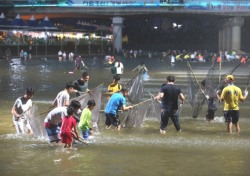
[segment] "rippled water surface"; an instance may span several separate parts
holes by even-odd
[[[4,176],[23,175],[87,175],[91,176],[108,175],[112,176],[121,175],[191,175],[250,175],[249,165],[250,161],[250,134],[249,99],[241,106],[241,116],[240,120],[241,128],[241,134],[234,133],[230,135],[225,132],[226,128],[222,115],[222,103],[218,103],[215,121],[209,122],[205,121],[206,105],[197,119],[191,118],[191,107],[187,101],[184,105],[181,114],[181,121],[182,133],[177,133],[172,125],[168,127],[166,135],[159,135],[159,121],[154,117],[148,117],[140,128],[124,128],[119,132],[113,129],[107,131],[103,126],[104,117],[102,113],[98,127],[88,146],[80,143],[74,144],[74,150],[65,150],[62,146],[48,143],[46,139],[42,138],[38,139],[32,136],[26,135],[20,136],[15,134],[15,130],[12,126],[10,110],[17,97],[22,96],[26,87],[32,87],[36,90],[32,101],[37,104],[40,113],[45,111],[58,92],[64,88],[66,82],[75,80],[80,77],[82,71],[71,74],[64,73],[74,70],[73,62],[59,62],[54,58],[48,58],[47,61],[38,59],[20,63],[18,59],[14,59],[12,65],[5,61],[0,61],[0,169],[0,174]],[[125,67],[125,71],[120,83],[126,83],[135,73],[131,70],[143,60],[150,71],[148,80],[144,81],[146,98],[148,90],[155,95],[169,73],[176,75],[176,84],[181,86],[184,93],[186,92],[186,63],[177,63],[173,68],[166,62],[162,62],[156,58],[149,59],[131,59],[123,60]],[[85,64],[91,69],[87,70],[90,75],[89,87],[93,88],[104,82],[104,90],[112,80],[112,76],[108,67],[102,57],[91,57],[85,59]],[[237,84],[244,90],[246,83],[246,78],[250,73],[248,64],[241,67],[235,73]],[[200,81],[204,77],[211,63],[192,64],[195,73]],[[226,63],[224,69],[224,73],[235,65]]]

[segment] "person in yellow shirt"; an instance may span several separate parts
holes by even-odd
[[[188,53],[184,55],[184,60],[186,61],[190,59],[190,57],[189,53]]]
[[[105,96],[104,101],[105,101],[104,104],[108,104],[107,103],[112,95],[113,94],[120,91],[122,88],[121,84],[119,84],[120,78],[120,76],[116,74],[116,75],[113,76],[113,80],[111,84],[108,85],[108,91],[105,93],[102,94]]]
[[[109,83],[108,90],[108,92],[111,96],[114,92],[115,93],[121,90],[122,88],[121,84],[119,84],[120,78],[120,76],[116,74],[115,76],[114,74],[113,81],[110,85]]]
[[[179,55],[176,55],[176,61],[181,61],[183,59],[181,57],[183,56],[181,54],[177,54]]]
[[[228,133],[232,133],[232,124],[234,124],[238,133],[240,132],[239,117],[239,101],[244,102],[248,95],[248,91],[246,89],[243,96],[240,88],[234,85],[234,82],[235,80],[233,75],[227,75],[225,81],[227,84],[227,85],[222,91],[221,95],[220,96],[218,91],[217,94],[217,96],[220,101],[224,101],[224,114],[225,122],[227,125],[227,131]]]

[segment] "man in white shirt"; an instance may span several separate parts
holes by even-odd
[[[116,69],[116,74],[120,75],[123,74],[124,68],[123,64],[118,60],[117,59],[117,63],[116,61],[114,66]]]
[[[58,55],[59,62],[60,61],[62,61],[62,56],[63,54],[61,50],[59,50]]]
[[[19,97],[15,102],[12,108],[11,112],[13,115],[13,122],[16,128],[16,130],[17,134],[32,133],[32,131],[29,120],[25,117],[25,112],[27,112],[32,106],[32,101],[31,99],[34,93],[34,91],[32,88],[28,88],[25,90],[25,94],[23,97]]]
[[[81,105],[79,101],[74,100],[73,99],[68,107],[64,106],[65,107],[57,107],[51,111],[49,113],[44,120],[44,126],[49,138],[50,142],[59,142],[60,140],[59,136],[60,130],[60,124],[62,121],[62,119],[63,117],[68,115],[67,112],[67,108],[72,107],[74,107],[73,108],[75,112],[73,113],[77,114],[81,113],[80,106],[81,108]]]
[[[55,99],[52,104],[53,107],[59,107],[68,106],[69,104],[70,95],[69,94],[77,91],[74,89],[74,85],[70,82],[68,83],[67,83],[64,90],[58,93]]]

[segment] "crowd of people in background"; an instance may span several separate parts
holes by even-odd
[[[224,51],[226,52],[219,51],[218,53],[214,52],[210,52],[206,50],[199,50],[193,51],[181,50],[183,51],[177,50],[168,50],[167,52],[163,52],[162,55],[162,59],[163,61],[169,59],[171,60],[171,63],[187,61],[194,62],[212,62],[216,61],[220,56],[222,62],[228,62],[241,61],[242,58],[248,58],[248,55],[245,53],[241,51],[236,52],[235,50],[232,50],[232,52]]]
[[[223,62],[232,62],[244,60],[241,62],[246,62],[248,58],[248,54],[242,51],[234,51],[236,50],[228,51],[220,51],[216,52],[205,50],[191,50],[185,49],[181,50],[175,49],[170,49],[163,51],[154,51],[138,49],[124,49],[118,53],[117,52],[113,53],[111,49],[106,52],[102,53],[102,55],[106,55],[107,57],[112,56],[119,56],[126,59],[147,58],[151,58],[153,59],[158,58],[163,61],[166,61],[172,64],[175,64],[179,62],[188,61],[196,63],[211,62],[215,61],[219,56]],[[75,61],[75,65],[79,66],[81,64],[87,69],[88,69],[84,63],[83,58],[79,58],[81,54],[75,54],[74,52],[70,51],[63,50],[59,50],[57,54],[59,61]],[[19,54],[19,58],[26,59],[31,59],[32,55],[32,46],[26,49],[22,48]],[[0,54],[3,58],[10,59],[12,54],[10,48],[7,48],[5,53]]]

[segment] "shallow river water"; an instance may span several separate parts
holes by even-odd
[[[240,124],[242,133],[226,134],[226,127],[222,115],[222,102],[218,104],[215,120],[209,122],[205,120],[206,105],[197,119],[192,118],[190,104],[186,100],[181,112],[181,122],[182,132],[177,133],[172,125],[168,126],[166,135],[159,135],[159,121],[154,117],[148,117],[140,128],[124,128],[119,132],[114,129],[106,130],[103,123],[99,124],[94,136],[90,141],[88,146],[80,143],[74,144],[74,149],[66,150],[60,145],[50,144],[46,138],[37,138],[27,135],[15,135],[15,129],[12,125],[11,108],[17,97],[22,96],[26,87],[32,87],[36,90],[32,101],[38,106],[40,113],[45,111],[58,92],[64,89],[65,83],[79,78],[83,71],[79,71],[74,74],[64,74],[74,69],[74,64],[70,62],[59,62],[54,58],[48,58],[47,61],[40,59],[19,63],[18,59],[14,59],[12,64],[6,61],[0,61],[0,176],[27,175],[69,175],[73,176],[84,175],[92,176],[143,175],[171,175],[175,176],[212,175],[240,175],[244,176],[250,175],[250,138],[249,97],[245,103],[240,103],[241,111]],[[165,81],[167,75],[172,74],[176,76],[176,84],[180,86],[185,94],[187,89],[186,68],[186,63],[178,63],[171,67],[167,62],[163,62],[158,59],[130,59],[124,60],[125,72],[120,82],[125,83],[137,73],[131,71],[143,60],[149,70],[149,78],[144,81],[145,97],[149,96],[147,92],[157,93],[160,87]],[[90,76],[89,88],[94,88],[103,82],[105,90],[112,79],[112,75],[108,66],[104,64],[102,57],[85,58],[85,64],[89,67],[88,72]],[[235,71],[236,83],[244,90],[250,66],[248,63]],[[211,63],[193,63],[192,67],[199,80],[204,79]],[[233,63],[226,63],[223,72],[229,70],[233,67]],[[104,121],[104,116],[100,115],[100,121]]]

